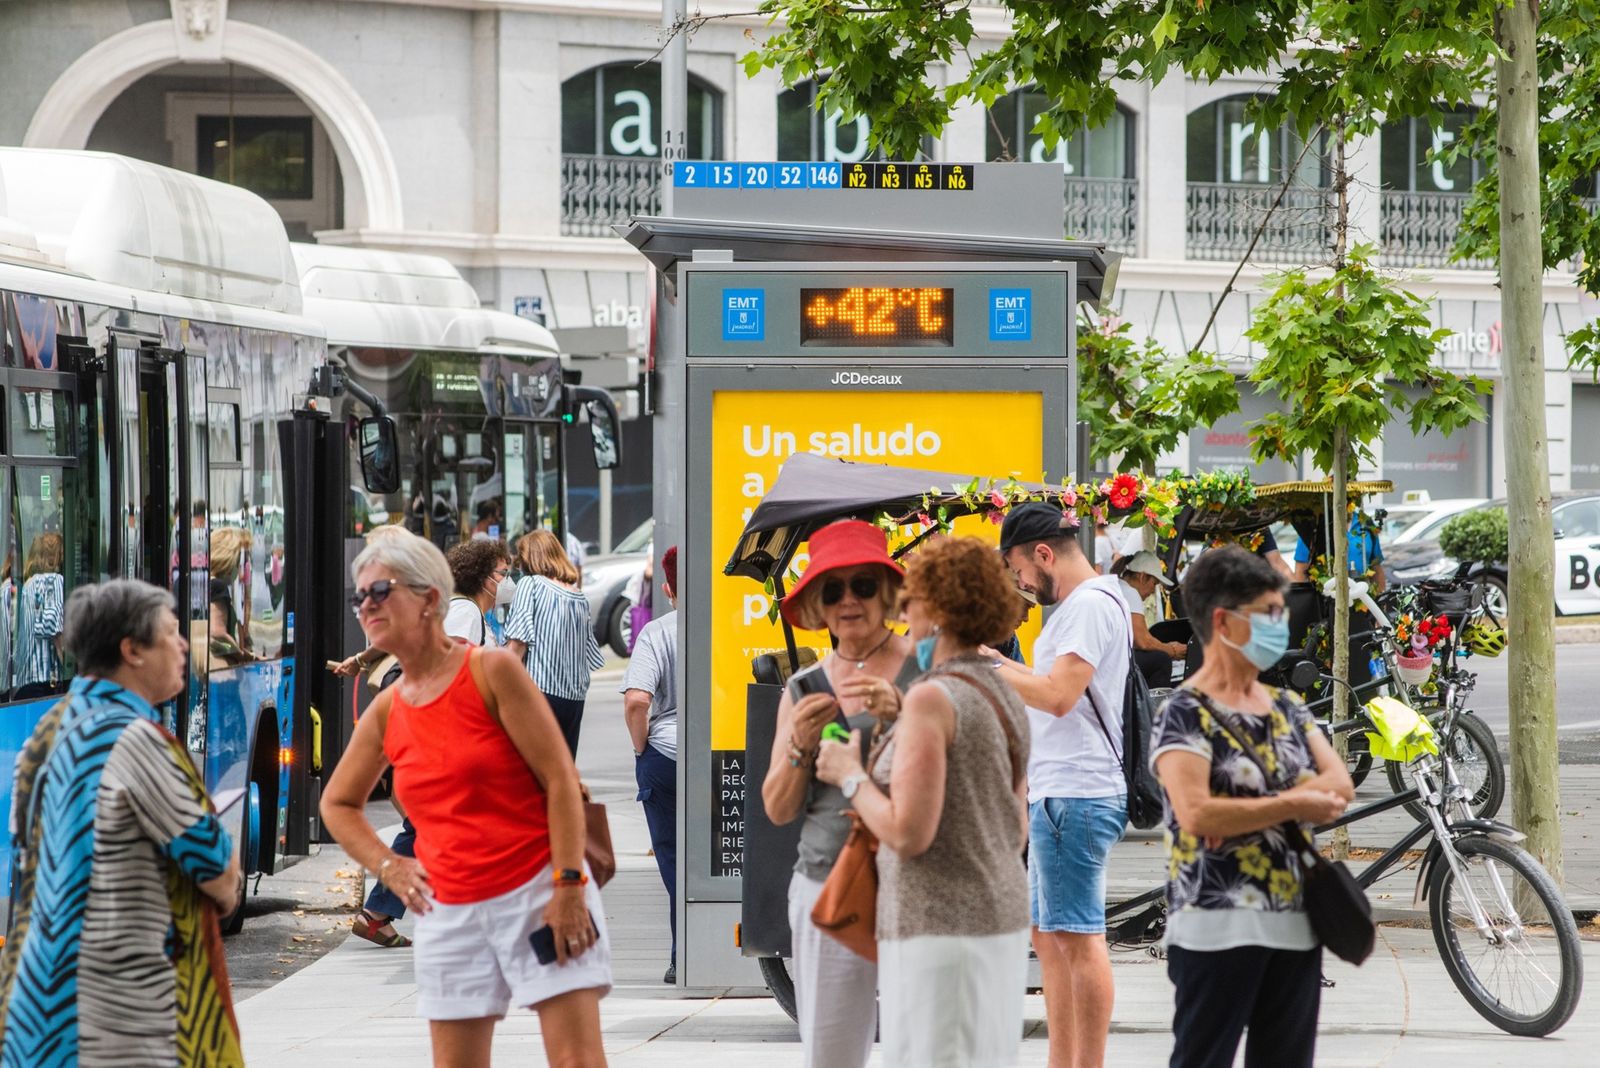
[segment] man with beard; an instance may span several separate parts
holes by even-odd
[[[1114,994],[1104,923],[1106,863],[1110,849],[1124,834],[1127,790],[1119,754],[1124,695],[1131,637],[1129,613],[1115,576],[1099,576],[1077,542],[1077,525],[1056,506],[1032,501],[1013,508],[1002,524],[1000,549],[1020,588],[1034,594],[1042,606],[1055,606],[1034,646],[1033,668],[1000,658],[997,669],[1027,705],[1032,740],[1028,771],[1030,837],[1029,872],[1034,947],[1041,964],[1051,1046],[1050,1064],[1084,1068],[1103,1063]]]

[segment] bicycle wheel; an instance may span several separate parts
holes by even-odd
[[[1553,880],[1530,854],[1514,844],[1488,836],[1470,835],[1454,843],[1466,869],[1464,883],[1443,857],[1434,868],[1430,882],[1430,915],[1435,939],[1448,974],[1475,1011],[1507,1033],[1540,1038],[1560,1028],[1574,1012],[1582,986],[1581,948],[1576,924]],[[1489,919],[1490,934],[1482,936],[1475,926],[1469,900],[1475,900]]]
[[[1469,797],[1469,806],[1476,818],[1491,819],[1498,813],[1504,801],[1506,785],[1506,773],[1492,729],[1473,713],[1465,713],[1457,718],[1455,732],[1441,744]],[[1411,788],[1402,763],[1386,762],[1385,771],[1392,790],[1399,793]],[[1405,804],[1405,810],[1419,822],[1426,821],[1426,810],[1419,802]]]

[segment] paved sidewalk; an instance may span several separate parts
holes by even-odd
[[[616,989],[602,1004],[607,1054],[616,1065],[642,1065],[787,1065],[800,1061],[796,1030],[769,998],[689,997],[659,983],[666,952],[665,904],[640,813],[624,783],[590,775],[596,794],[609,803],[620,871],[604,895],[616,953]],[[1385,926],[1377,952],[1359,972],[1334,960],[1328,971],[1338,985],[1324,993],[1318,1064],[1332,1068],[1431,1068],[1594,1065],[1600,1045],[1600,1015],[1588,1010],[1594,995],[1585,998],[1572,1022],[1553,1039],[1538,1041],[1508,1037],[1475,1014],[1451,984],[1438,959],[1430,931],[1413,927]],[[394,1068],[430,1063],[426,1023],[415,1017],[411,954],[350,939],[326,957],[267,991],[252,995],[237,1006],[250,1064],[269,1068],[332,1064],[371,1064]],[[1171,994],[1162,963],[1141,950],[1114,955],[1118,1002],[1107,1063],[1135,1066],[1164,1064],[1170,1050]],[[1600,815],[1600,767],[1564,767],[1563,810],[1570,896],[1600,901],[1600,845],[1591,826]],[[1159,845],[1141,834],[1117,847],[1112,892],[1150,887],[1162,865]],[[504,1063],[543,1064],[536,1015],[516,1010],[497,1031],[496,1054]],[[1047,1054],[1042,998],[1030,995],[1025,1009],[1029,1032],[1020,1064],[1045,1065]],[[1409,818],[1402,813],[1369,820],[1355,829],[1358,846],[1382,847],[1394,840]],[[1387,910],[1409,907],[1415,877],[1408,872],[1374,889],[1375,903]],[[1585,941],[1585,957],[1593,988],[1600,980],[1600,941]],[[1363,798],[1382,796],[1382,786],[1368,786]]]

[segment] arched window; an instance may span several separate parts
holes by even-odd
[[[778,120],[778,159],[849,163],[885,159],[882,149],[869,149],[869,121],[864,115],[848,121],[838,109],[824,115],[815,105],[821,78],[799,83],[779,93],[777,100]],[[932,152],[932,138],[924,138],[918,158],[929,158]]]
[[[1047,96],[1036,89],[1021,89],[1013,92],[995,102],[990,108],[986,136],[986,156],[989,161],[1060,162],[1065,175],[1070,177],[1126,179],[1135,177],[1135,118],[1120,106],[1104,126],[1089,128],[1086,124],[1071,136],[1059,139],[1053,152],[1046,149],[1042,136],[1032,131],[1038,116],[1050,106]]]
[[[562,86],[562,154],[585,155],[654,157],[660,155],[660,66],[655,62],[639,64],[624,62],[592,68],[565,81]],[[723,106],[722,94],[703,79],[689,75],[687,156],[694,159],[721,159],[723,152],[722,128]]]
[[[1327,184],[1323,160],[1316,150],[1302,152],[1305,144],[1288,122],[1274,130],[1259,129],[1245,116],[1251,97],[1243,94],[1212,102],[1190,113],[1187,122],[1187,178],[1189,182],[1249,185],[1271,185],[1283,182],[1289,167],[1296,166],[1295,180],[1298,185],[1315,186]]]
[[[1381,132],[1382,180],[1384,189],[1406,192],[1468,193],[1481,175],[1482,168],[1477,158],[1462,158],[1450,163],[1430,158],[1431,154],[1442,151],[1458,140],[1464,129],[1476,115],[1477,109],[1458,109],[1443,113],[1433,121],[1414,117],[1386,124]]]

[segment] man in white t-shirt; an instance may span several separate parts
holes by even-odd
[[[676,764],[678,715],[676,578],[677,548],[668,548],[661,561],[662,588],[674,610],[649,622],[639,634],[621,684],[626,722],[635,754],[637,800],[642,803],[657,865],[669,899],[669,922],[673,935],[673,950],[663,982],[675,984],[676,812]]]
[[[1098,575],[1077,541],[1077,528],[1058,507],[1033,501],[1013,508],[1002,525],[1000,549],[1022,588],[1034,593],[1042,606],[1056,605],[1034,646],[1034,668],[1002,660],[998,669],[1027,705],[1032,740],[1028,770],[1030,833],[1029,869],[1034,947],[1041,964],[1051,1046],[1051,1064],[1101,1065],[1115,997],[1104,926],[1106,862],[1111,848],[1122,837],[1126,822],[1126,784],[1119,756],[1124,692],[1129,664],[1130,620],[1117,577]]]

